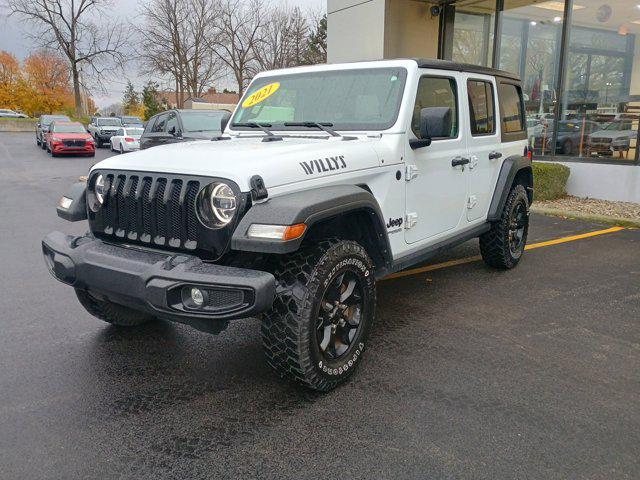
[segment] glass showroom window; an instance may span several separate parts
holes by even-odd
[[[526,111],[528,137],[536,155],[553,155],[553,121],[557,100],[556,86],[558,79],[563,22],[564,2],[552,1],[535,3],[519,0],[504,0],[504,9],[501,13],[501,31],[498,56],[499,68],[516,73],[521,77]]]
[[[456,3],[453,33],[453,42],[451,54],[451,60],[459,62],[487,66],[491,66],[494,36],[495,14],[496,0],[465,0]]]
[[[640,111],[640,11],[637,1],[625,0],[608,1],[596,0],[574,0],[568,41],[566,78],[561,98],[561,118],[556,146],[557,155],[599,160],[634,161],[637,157],[638,122]]]

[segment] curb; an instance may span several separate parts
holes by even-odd
[[[632,219],[617,217],[602,215],[589,214],[575,211],[558,209],[553,208],[539,207],[532,205],[530,209],[532,212],[550,216],[569,218],[599,223],[619,226],[640,228],[640,219]]]

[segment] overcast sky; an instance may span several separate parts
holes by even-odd
[[[0,45],[0,50],[5,50],[15,55],[21,60],[33,49],[33,45],[24,35],[25,25],[13,17],[8,18],[4,9],[0,6]],[[137,89],[141,89],[142,84],[148,79],[140,76],[133,65],[126,73],[124,78],[111,79],[106,85],[107,93],[96,92],[93,96],[99,107],[104,107],[120,100],[128,77],[133,82]],[[138,6],[142,4],[145,0],[113,0],[113,8],[109,9],[125,21],[134,19],[138,11]],[[292,6],[298,6],[304,9],[326,9],[326,0],[267,0],[274,4],[286,4]],[[234,84],[229,84],[228,87],[235,88]],[[223,88],[228,85],[219,85]]]

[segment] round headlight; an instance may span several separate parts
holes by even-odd
[[[101,206],[104,202],[104,197],[106,193],[105,190],[105,180],[103,175],[99,174],[96,179],[94,186],[95,196],[98,203]]]
[[[237,207],[237,200],[233,190],[228,184],[221,182],[217,182],[211,184],[201,191],[198,200],[198,212],[203,223],[210,228],[220,228],[226,226],[234,217]]]

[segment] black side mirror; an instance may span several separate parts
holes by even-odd
[[[168,131],[169,134],[175,137],[180,137],[182,136],[182,132],[175,126],[172,126]]]
[[[225,130],[231,117],[231,113],[227,111],[225,111],[222,117],[221,121],[221,125],[220,130],[221,128],[221,133],[224,133]]]
[[[452,120],[452,112],[450,107],[427,107],[420,110],[420,139],[410,139],[410,145],[412,149],[416,149],[426,147],[430,145],[433,138],[445,138],[451,136]]]

